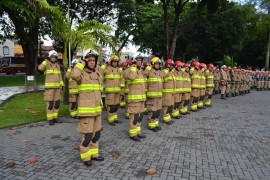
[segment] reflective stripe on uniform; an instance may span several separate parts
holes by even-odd
[[[162,78],[149,78],[148,77],[147,82],[163,82]]]
[[[98,155],[99,151],[99,149],[98,148],[95,148],[90,150],[91,152],[91,156],[94,155]]]
[[[165,93],[171,93],[175,92],[175,89],[162,89],[162,92]]]
[[[202,107],[203,106],[203,102],[202,101],[198,102],[197,108],[198,107]]]
[[[47,113],[47,118],[53,118],[53,113],[49,113],[48,115]]]
[[[200,84],[192,84],[192,86],[191,84],[192,88],[199,88],[200,86]]]
[[[152,128],[156,127],[156,122],[149,122],[148,125],[151,129]]]
[[[57,117],[58,117],[58,113],[52,113],[54,118]]]
[[[101,112],[102,111],[102,107],[100,106],[96,106],[98,107],[78,107],[78,113],[94,113]]]
[[[137,68],[135,67],[131,67],[130,70],[134,72],[138,71],[137,70]]]
[[[147,92],[146,95],[148,97],[154,97],[159,96],[157,97],[162,97],[162,92]]]
[[[191,109],[194,110],[198,109],[197,108],[197,104],[193,104],[195,105],[191,105]]]
[[[174,78],[173,76],[169,76],[164,78],[164,82],[171,80],[175,79]]]
[[[194,78],[200,79],[200,76],[198,75],[193,75],[192,74],[191,79],[196,79]]]
[[[128,84],[132,84],[145,83],[146,82],[144,78],[140,78],[132,80],[127,80]]]
[[[207,106],[211,105],[211,100],[209,98],[206,102],[205,100],[205,105],[209,105]]]
[[[141,131],[141,127],[139,126],[136,128],[137,132],[140,132]]]
[[[146,99],[146,95],[144,94],[140,94],[142,95],[128,95],[128,100],[135,100]]]
[[[54,86],[58,87],[56,86],[60,87],[60,83],[45,83],[45,87],[56,87]]]
[[[214,87],[214,84],[206,84],[206,87]]]
[[[41,64],[45,65],[46,66],[48,64],[47,61],[44,60]]]
[[[172,117],[176,117],[179,116],[179,112],[180,111],[176,110],[172,112]]]
[[[84,159],[91,156],[91,149],[87,151],[88,152],[82,153],[80,155],[81,159]]]
[[[78,112],[77,111],[73,111],[71,112],[70,113],[71,116],[76,116]]]
[[[121,75],[117,74],[106,74],[105,77],[105,79],[111,79],[109,78],[120,79],[121,77]]]
[[[60,74],[61,73],[60,70],[46,70],[45,69],[44,74]]]
[[[108,92],[117,91],[121,91],[120,87],[105,87],[105,91]]]
[[[78,89],[69,89],[69,93],[78,93]]]
[[[83,70],[84,66],[82,63],[77,63],[75,67],[77,67],[82,70]]]
[[[129,131],[130,135],[135,134],[137,133],[137,129],[136,128],[134,129],[129,129]]]
[[[167,122],[171,120],[171,116],[169,115],[166,116],[165,114],[163,117],[163,119],[166,123]]]
[[[78,89],[79,91],[84,90],[102,90],[102,86],[99,84],[80,84],[82,85],[78,85]]]

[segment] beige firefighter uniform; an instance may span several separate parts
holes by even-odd
[[[197,105],[197,108],[200,109],[204,108],[203,105],[204,107],[204,102],[206,91],[206,82],[205,69],[201,69],[200,71],[199,69],[200,77],[200,87],[199,85],[200,90],[198,91],[200,91],[199,98]]]
[[[82,161],[88,161],[92,158],[98,157],[99,149],[98,140],[100,139],[101,131],[101,113],[102,109],[101,105],[102,81],[102,75],[101,70],[99,66],[96,67],[95,70],[91,70],[85,66],[85,61],[80,61],[82,62],[77,63],[71,72],[70,77],[76,81],[78,85],[78,91],[79,95],[78,100],[78,112],[79,122],[77,128],[81,135],[80,154]]]
[[[175,92],[173,96],[174,98],[174,106],[172,114],[172,117],[178,119],[180,115],[180,110],[182,98],[183,86],[184,82],[183,77],[183,71],[182,73],[181,68],[178,72],[177,67],[176,68],[174,72],[175,82]]]
[[[136,65],[133,65],[125,71],[124,76],[124,77],[127,81],[128,85],[127,104],[128,108],[127,111],[129,114],[129,131],[130,137],[134,137],[141,133],[141,123],[143,119],[144,108],[146,99],[145,90],[145,79],[143,75],[143,70],[136,67]]]
[[[182,68],[181,70],[182,70],[183,88],[182,86],[182,99],[180,113],[185,115],[186,114],[188,113],[188,107],[190,102],[191,90],[191,80],[189,72],[186,71],[186,68]]]
[[[214,90],[215,94],[218,94],[220,90],[220,71],[215,70],[214,73]]]
[[[169,70],[169,68],[165,69],[162,71],[165,73],[162,92],[163,92],[162,103],[163,121],[163,122],[168,123],[170,124],[171,120],[171,114],[173,111],[174,99],[173,95],[174,96],[176,84],[175,83],[174,70]]]
[[[78,103],[77,105],[78,97],[78,93],[77,82],[71,78],[70,77],[70,76],[72,69],[70,68],[69,67],[66,73],[66,78],[68,79],[69,83],[68,88],[69,86],[69,108],[70,116],[72,117],[76,117],[77,115],[77,109]]]
[[[208,69],[206,71],[205,69],[206,83],[206,90],[205,105],[209,107],[210,105],[211,107],[212,102],[211,100],[213,92],[214,86],[214,74],[212,70]]]
[[[64,86],[63,82],[60,69],[60,65],[57,62],[53,63],[50,61],[45,59],[38,67],[40,71],[44,72],[45,78],[45,86],[44,99],[46,102],[46,108],[47,120],[52,120],[57,118],[58,116],[59,109],[60,105],[60,92],[61,86]]]
[[[105,94],[106,92],[105,102],[108,113],[108,121],[111,123],[117,120],[118,120],[118,116],[117,112],[119,107],[120,107],[120,90],[121,92],[120,83],[122,75],[122,74],[121,70],[117,67],[115,68],[111,66],[107,66],[103,71],[103,74],[105,82]]]
[[[154,129],[159,126],[159,119],[158,119],[161,113],[162,107],[162,92],[164,72],[158,69],[157,70],[149,66],[148,66],[144,72],[144,74],[147,79],[147,87],[146,98],[147,96],[146,105],[148,113],[148,126],[150,130]]]
[[[226,98],[224,96],[226,91],[227,77],[227,75],[226,70],[225,72],[222,68],[220,71],[220,83],[221,97],[222,99]]]
[[[225,94],[226,92],[226,97],[227,97],[231,96],[229,94],[231,91],[231,74],[230,70],[227,69],[225,72],[227,73],[227,78],[226,89]]]
[[[191,82],[191,86],[192,90],[191,95],[191,110],[193,111],[197,111],[197,104],[199,99],[200,93],[200,74],[199,70],[193,67],[192,66],[190,70]]]

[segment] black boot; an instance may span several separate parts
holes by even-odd
[[[229,98],[230,97],[228,92],[227,94],[226,92],[226,97]]]
[[[114,123],[120,123],[121,125],[122,121],[118,120],[115,120]]]
[[[226,99],[224,96],[224,94],[221,94],[221,99]]]
[[[104,161],[104,158],[100,156],[92,158],[92,160],[97,161]]]
[[[155,126],[155,128],[150,128],[148,129],[154,132],[158,132],[158,130]]]
[[[137,136],[141,139],[147,138],[146,137],[146,136],[142,134],[138,134]]]
[[[62,123],[62,121],[57,119],[53,119],[53,122],[56,123]]]
[[[91,160],[87,161],[85,161],[83,162],[85,166],[89,167],[90,166],[92,165]]]
[[[49,125],[54,125],[54,121],[53,120],[49,120]]]
[[[161,130],[163,129],[159,126],[157,126],[156,128],[157,130]]]
[[[232,93],[232,97],[235,97],[235,93]]]
[[[115,122],[110,122],[108,123],[112,126],[115,126]]]
[[[140,142],[142,140],[137,136],[133,136],[135,137],[130,137],[130,139],[132,139],[134,141]]]

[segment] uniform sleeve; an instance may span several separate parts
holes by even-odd
[[[69,68],[68,68],[66,72],[66,75],[65,76],[67,79],[71,77],[70,76],[72,70]]]
[[[143,71],[143,75],[148,78],[150,72],[152,68],[150,67],[152,66],[147,66],[145,70]]]
[[[136,65],[132,65],[126,73],[125,71],[124,78],[132,80],[136,79],[137,75],[138,77],[137,69]]]
[[[48,64],[47,60],[45,60],[38,66],[38,70],[43,72],[44,71],[46,70],[46,65]]]
[[[70,75],[71,78],[74,79],[79,85],[80,79],[81,81],[81,77],[85,64],[85,62],[84,61],[80,61],[80,62],[76,64],[76,65],[73,69]]]

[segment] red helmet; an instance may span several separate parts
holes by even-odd
[[[187,63],[186,63],[182,66],[186,68],[189,67],[191,66]]]
[[[127,62],[122,62],[121,64],[121,68],[122,66],[123,68],[127,66]]]
[[[200,70],[201,69],[206,68],[206,64],[204,63],[199,63]]]
[[[209,65],[208,63],[208,68],[214,68],[214,66],[211,62]]]
[[[179,61],[176,61],[175,63],[175,67],[183,67],[183,63]]]
[[[128,66],[131,66],[132,64],[132,60],[128,60],[127,63]]]
[[[167,59],[165,63],[165,67],[167,68],[169,64],[172,65],[174,65],[174,61],[171,59]]]
[[[149,64],[147,63],[149,62],[143,62],[143,65],[145,69]]]
[[[192,63],[192,67],[197,67],[195,66],[199,67],[200,63],[197,61],[193,61]]]

